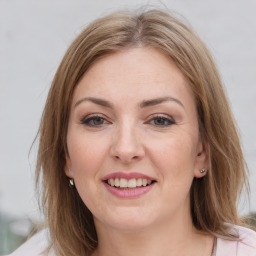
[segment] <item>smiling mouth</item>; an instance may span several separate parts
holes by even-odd
[[[157,181],[153,180],[151,180],[143,178],[134,178],[130,179],[120,178],[111,178],[104,181],[104,182],[112,187],[114,187],[120,189],[126,190],[139,188],[149,186]]]

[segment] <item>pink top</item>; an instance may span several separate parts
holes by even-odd
[[[256,256],[256,232],[250,229],[243,227],[238,226],[234,226],[235,233],[236,232],[238,232],[240,239],[240,241],[234,241],[226,240],[218,238],[217,241],[216,256]]]
[[[235,232],[238,232],[241,241],[232,241],[226,240],[219,238],[217,239],[217,243],[216,256],[256,256],[256,232],[246,228],[238,226],[234,226]],[[49,236],[49,232],[46,228],[34,236],[25,243],[9,256],[56,256],[53,250],[47,251],[47,249],[50,243]]]

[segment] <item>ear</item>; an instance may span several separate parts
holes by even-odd
[[[70,158],[68,158],[70,157],[66,155],[65,158],[65,173],[67,177],[72,178],[73,178],[73,172],[71,167],[72,167]]]
[[[200,140],[197,147],[197,151],[196,160],[195,164],[194,177],[199,178],[200,178],[204,177],[207,173],[207,171],[209,168],[210,152],[209,148],[209,144],[201,139]],[[200,171],[203,169],[207,170],[206,171],[202,172]]]

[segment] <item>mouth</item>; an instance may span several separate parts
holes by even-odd
[[[149,186],[156,182],[156,180],[154,180],[143,178],[134,178],[130,179],[122,178],[112,178],[104,180],[105,183],[112,187],[122,190],[126,190],[137,189]]]

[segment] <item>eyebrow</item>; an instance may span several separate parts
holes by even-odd
[[[113,109],[113,105],[109,102],[105,100],[98,98],[90,97],[87,97],[83,98],[77,101],[75,105],[74,104],[74,108],[78,106],[81,103],[87,101],[89,101],[95,104],[109,108]]]
[[[162,98],[158,98],[149,100],[142,101],[142,103],[140,105],[141,108],[153,106],[160,104],[167,101],[171,101],[175,102],[184,108],[185,108],[181,101],[175,98],[171,97],[160,97]]]
[[[149,100],[144,100],[139,104],[140,108],[143,108],[153,106],[160,104],[164,102],[171,101],[175,102],[184,108],[185,108],[181,101],[175,98],[171,97],[160,97],[162,98],[157,98]],[[109,108],[114,109],[113,104],[105,100],[99,98],[91,97],[86,97],[79,100],[75,103],[74,108],[78,106],[81,103],[87,101],[89,101],[95,104]]]

